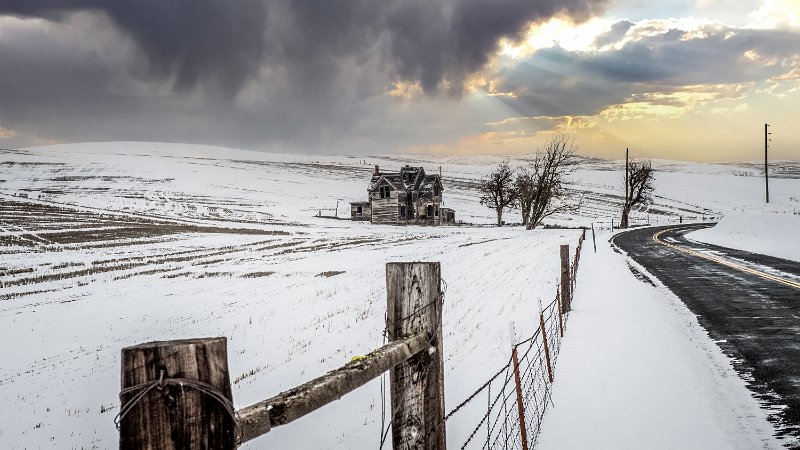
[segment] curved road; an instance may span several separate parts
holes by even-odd
[[[800,447],[796,438],[800,438],[800,263],[691,241],[683,235],[714,224],[688,225],[637,229],[616,235],[610,240],[656,277],[682,300],[692,312],[696,314],[700,323],[719,344],[723,351],[733,358],[736,369],[751,381],[750,386],[762,403],[782,409],[773,411],[770,417],[776,424],[780,434],[791,438],[796,449]],[[796,241],[786,245],[799,245]]]

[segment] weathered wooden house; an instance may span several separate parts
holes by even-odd
[[[373,223],[380,224],[418,224],[437,225],[455,221],[455,214],[452,209],[442,208],[442,184],[439,174],[427,175],[422,167],[414,167],[406,165],[397,172],[381,172],[378,166],[375,167],[368,189],[368,202],[351,202],[351,219],[356,220],[369,220]]]

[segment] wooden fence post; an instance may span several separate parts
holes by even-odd
[[[140,449],[145,448],[162,450],[195,449],[236,449],[235,426],[227,357],[227,341],[225,337],[218,337],[146,343],[122,349],[120,409],[119,423],[120,429],[119,449]]]
[[[594,227],[592,222],[592,237],[593,241],[594,253],[596,253],[596,247],[595,236],[595,232]]]
[[[392,436],[394,449],[418,449],[437,450],[446,448],[444,417],[444,380],[441,321],[442,313],[441,269],[439,262],[414,262],[410,263],[386,263],[387,298],[387,327],[390,340],[397,340],[422,331],[427,332],[431,340],[430,351],[422,351],[393,369],[390,373],[392,417]]]
[[[571,304],[570,289],[571,285],[570,276],[569,245],[560,245],[561,271],[561,303],[564,313],[571,310]]]
[[[512,348],[512,357],[515,381],[519,419],[521,440],[523,450],[528,450],[528,445],[526,429],[524,406],[523,402],[521,384],[517,351],[517,347],[515,344]]]

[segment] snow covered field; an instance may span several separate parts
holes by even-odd
[[[106,143],[53,146],[0,152],[0,284],[0,361],[0,448],[112,448],[117,445],[113,419],[118,410],[120,348],[145,341],[205,336],[227,336],[235,406],[240,408],[317,376],[381,345],[385,308],[384,263],[403,260],[440,261],[447,286],[444,311],[446,404],[455,405],[506,361],[509,347],[508,322],[514,320],[520,335],[529,335],[536,326],[537,298],[551,298],[558,274],[558,245],[576,243],[579,231],[566,229],[525,231],[518,227],[394,227],[316,217],[318,213],[349,217],[349,201],[363,200],[373,164],[390,170],[406,163],[443,171],[445,206],[456,210],[456,219],[476,225],[493,223],[493,211],[478,204],[476,185],[503,158],[436,156],[337,156],[270,154],[202,146],[138,143]],[[759,179],[750,167],[657,161],[656,204],[635,213],[634,222],[661,224],[705,220],[759,204]],[[380,439],[380,398],[377,380],[337,402],[247,445],[252,448],[351,448],[375,448]],[[553,217],[547,224],[608,227],[619,214],[621,163],[584,159],[573,175],[571,189],[584,200],[577,215]],[[800,206],[798,179],[773,179],[770,194],[784,215]],[[448,422],[448,437],[457,440],[475,424]],[[619,270],[612,275],[635,281],[629,270]],[[511,158],[511,165],[523,164],[525,158]],[[520,221],[514,211],[505,220]]]
[[[692,233],[691,238],[698,241],[777,257],[800,262],[800,203],[796,202],[787,209],[785,205],[767,206],[755,206],[751,208],[743,208],[727,213],[716,226]]]

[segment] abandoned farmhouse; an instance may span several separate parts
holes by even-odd
[[[455,212],[451,209],[442,207],[442,187],[441,178],[439,174],[427,175],[422,167],[414,167],[406,165],[397,172],[382,172],[376,165],[368,187],[368,201],[356,202],[351,203],[351,220],[362,220],[377,224],[399,224],[438,225],[455,222]]]

